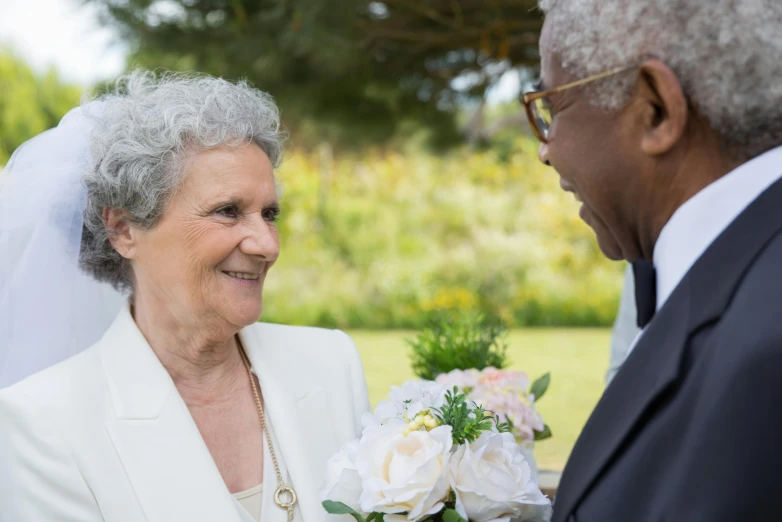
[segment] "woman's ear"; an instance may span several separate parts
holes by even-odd
[[[116,251],[122,256],[127,259],[133,259],[136,253],[136,230],[130,222],[128,213],[126,211],[107,207],[103,211],[103,220],[109,234],[109,240]]]
[[[662,155],[672,149],[685,133],[688,121],[689,113],[687,100],[678,78],[673,70],[659,60],[648,60],[641,65],[639,71],[639,79],[637,93],[644,105],[643,118],[644,129],[641,145],[643,151],[650,156]]]

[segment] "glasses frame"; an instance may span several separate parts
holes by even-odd
[[[523,94],[520,98],[520,102],[524,105],[529,123],[534,133],[541,143],[548,144],[548,138],[544,136],[542,131],[537,126],[533,113],[532,103],[539,99],[577,87],[627,71],[638,67],[636,64],[631,66],[625,66],[616,68],[550,89],[543,91],[530,91]]]

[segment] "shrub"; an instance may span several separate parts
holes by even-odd
[[[455,369],[472,369],[481,370],[488,367],[500,369],[507,365],[507,345],[501,341],[506,332],[506,327],[499,318],[476,314],[466,313],[457,315],[439,313],[431,318],[428,326],[420,332],[415,339],[407,341],[411,348],[411,361],[414,374],[422,379],[433,380],[439,375]]]

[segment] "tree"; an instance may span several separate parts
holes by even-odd
[[[278,99],[289,127],[308,129],[321,138],[351,143],[385,140],[423,124],[440,140],[447,141],[456,138],[454,114],[463,101],[482,98],[486,90],[509,68],[537,63],[537,39],[542,21],[534,0],[387,0],[381,3],[365,0],[144,0],[87,0],[103,7],[103,20],[118,27],[123,38],[134,44],[131,64],[180,70],[194,69],[229,78],[245,77]]]
[[[22,61],[9,50],[0,49],[0,166],[5,164],[14,150],[26,140],[56,125],[68,110],[79,104],[81,90],[77,87],[63,84],[53,68],[43,75],[37,75]]]

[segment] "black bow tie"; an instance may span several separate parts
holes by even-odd
[[[654,316],[656,309],[656,272],[652,263],[645,260],[639,260],[633,263],[633,271],[635,283],[635,294],[637,314],[637,324],[639,328],[645,328]]]

